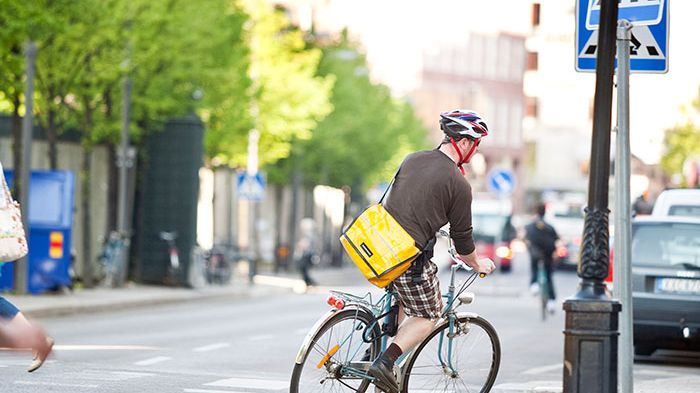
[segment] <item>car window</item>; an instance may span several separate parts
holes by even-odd
[[[672,205],[669,210],[668,215],[675,216],[689,216],[700,217],[700,206],[684,205]]]
[[[636,265],[671,266],[686,263],[700,266],[700,224],[664,223],[664,224],[642,225],[636,226],[633,234],[632,245],[632,262]]]

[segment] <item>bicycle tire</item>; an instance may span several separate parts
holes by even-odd
[[[362,343],[362,334],[365,326],[371,323],[374,319],[373,315],[369,312],[364,310],[346,309],[338,312],[323,325],[312,339],[312,343],[318,342],[324,340],[319,340],[323,335],[339,323],[357,318],[364,325],[361,330],[356,330],[355,334],[358,341]],[[307,364],[309,360],[309,355],[314,351],[314,345],[312,344],[303,356],[303,360],[301,364],[295,364],[292,374],[290,385],[290,393],[309,393],[311,392],[306,385],[304,390],[300,390],[300,381],[305,366],[314,368],[313,364]],[[341,384],[342,391],[364,393],[370,385],[370,380],[362,380],[356,388],[349,388]],[[378,356],[380,348],[380,338],[369,343],[370,359],[374,359]],[[375,324],[374,331],[374,337],[379,337],[380,331],[379,324]],[[316,385],[322,386],[321,382],[316,380]],[[327,348],[321,352],[328,352]],[[326,390],[317,390],[321,392]],[[332,340],[332,332],[330,337]],[[361,355],[365,355],[363,351]]]
[[[478,326],[487,336],[491,345],[491,355],[490,360],[485,361],[490,363],[487,375],[483,383],[478,382],[476,387],[481,387],[480,392],[485,393],[489,392],[493,386],[499,371],[501,355],[500,341],[494,327],[486,320],[481,317],[461,316],[457,321],[460,323],[467,323]],[[449,328],[449,324],[446,322],[434,330],[417,348],[415,352],[412,356],[405,370],[401,388],[401,393],[410,393],[412,388],[411,385],[411,375],[418,360],[421,359],[421,355],[428,344],[432,343],[434,338]],[[463,391],[460,389],[448,389],[449,382],[448,378],[455,379],[457,378],[446,375],[444,367],[442,368],[443,376],[447,383],[428,382],[424,385],[420,385],[420,392],[427,392],[429,391],[440,392],[440,386],[445,386],[445,391]],[[429,359],[432,355],[437,358],[437,354],[426,355]],[[473,334],[471,327],[467,335]],[[475,391],[468,388],[467,386],[467,391]],[[457,382],[452,382],[455,387]],[[415,376],[421,375],[425,374],[415,374]],[[463,380],[462,385],[466,386]],[[474,344],[471,349],[474,349]]]

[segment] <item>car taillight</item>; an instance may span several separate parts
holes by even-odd
[[[615,250],[611,249],[609,255],[609,269],[608,274],[604,281],[604,282],[608,283],[612,283],[613,281],[613,269],[614,251]]]
[[[511,249],[510,248],[510,247],[505,246],[501,246],[497,248],[495,252],[496,256],[497,256],[502,259],[512,259],[513,254]]]

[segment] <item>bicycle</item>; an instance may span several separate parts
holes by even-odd
[[[539,289],[540,305],[541,317],[542,321],[545,321],[548,313],[547,306],[549,299],[549,295],[550,291],[549,286],[550,284],[546,274],[545,267],[544,258],[540,258],[538,261],[538,266],[537,281]]]
[[[407,351],[397,360],[399,391],[403,393],[414,392],[425,392],[490,391],[496,379],[500,364],[500,343],[496,330],[486,319],[472,312],[457,312],[457,307],[473,303],[475,294],[465,291],[479,275],[458,258],[450,237],[442,230],[440,235],[448,237],[449,253],[454,263],[451,267],[450,285],[445,295],[446,303],[442,313],[428,337],[411,350]],[[290,385],[290,393],[307,393],[319,391],[339,391],[366,392],[374,380],[367,372],[372,362],[388,345],[388,337],[395,335],[397,328],[398,307],[396,293],[390,284],[377,302],[373,302],[371,293],[360,296],[333,290],[327,302],[334,307],[317,321],[306,337],[296,357]],[[472,272],[463,283],[455,285],[456,273],[460,268]]]
[[[126,246],[125,242],[126,238],[116,231],[111,231],[108,236],[104,239],[101,253],[97,259],[102,267],[103,273],[102,283],[104,286],[114,288],[119,286],[123,283],[126,259],[124,252]]]

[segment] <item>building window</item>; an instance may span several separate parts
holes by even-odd
[[[540,22],[540,4],[538,3],[533,3],[532,6],[532,26],[534,27],[539,26]]]
[[[538,99],[535,97],[526,97],[526,109],[525,113],[526,117],[530,117],[535,118],[538,116]]]
[[[527,52],[527,70],[529,70],[534,71],[538,69],[538,52]]]

